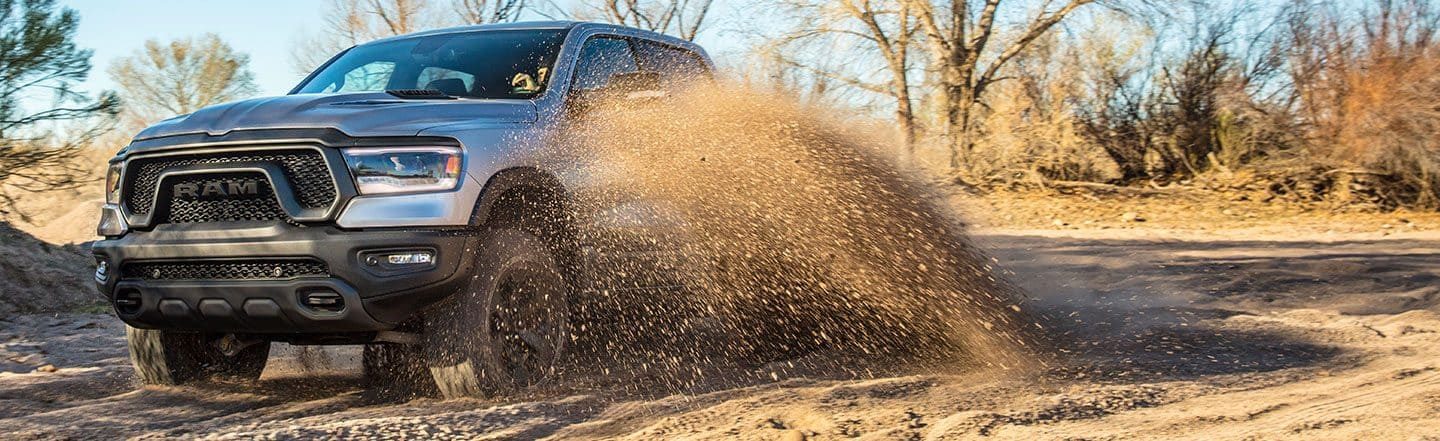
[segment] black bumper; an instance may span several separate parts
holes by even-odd
[[[424,308],[459,290],[465,284],[476,245],[475,235],[467,230],[383,230],[343,231],[333,227],[304,227],[278,223],[212,223],[164,225],[147,232],[132,232],[124,237],[96,242],[92,252],[110,268],[104,280],[96,279],[101,293],[116,306],[116,314],[129,325],[140,328],[264,334],[333,334],[390,330]],[[323,262],[327,273],[280,278],[249,273],[243,278],[210,278],[204,274],[169,275],[125,274],[132,263],[163,263],[168,264],[284,261],[288,259],[311,259]],[[434,255],[434,264],[400,268],[367,259],[371,254],[388,251],[431,251]],[[342,300],[340,307],[318,308],[302,304],[302,298],[318,293],[335,294]],[[117,296],[125,301],[116,305]]]

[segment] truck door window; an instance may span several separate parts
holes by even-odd
[[[662,85],[665,89],[672,91],[688,86],[699,80],[707,80],[711,78],[709,67],[699,55],[687,50],[647,41],[640,40],[635,42],[635,47],[638,64],[641,70],[648,72],[656,72],[660,74]]]
[[[574,77],[574,88],[581,90],[588,90],[597,89],[605,86],[611,76],[621,73],[635,72],[639,70],[628,41],[616,38],[599,37],[588,40],[582,48]]]

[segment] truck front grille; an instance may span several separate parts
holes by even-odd
[[[281,280],[294,278],[315,276],[324,277],[329,275],[328,268],[324,262],[313,259],[271,259],[267,260],[219,260],[183,262],[134,262],[123,264],[121,271],[122,278],[132,280]]]
[[[209,164],[218,168],[227,166],[245,164],[274,164],[280,167],[293,190],[297,200],[304,208],[322,208],[330,206],[337,198],[337,190],[323,155],[318,151],[310,149],[240,151],[138,158],[130,162],[127,172],[125,194],[126,209],[135,214],[147,214],[152,211],[160,176],[167,168]]]
[[[217,185],[221,188],[233,188],[230,184],[245,183],[253,186],[255,193],[240,195],[227,195],[222,198],[211,198],[188,197],[166,189],[161,190],[162,197],[167,198],[165,209],[160,210],[163,217],[158,223],[171,223],[175,224],[213,222],[256,221],[281,221],[288,220],[288,216],[276,200],[276,196],[263,175],[257,174],[242,174],[227,176],[196,175],[170,179],[165,182],[173,188],[188,184],[196,189],[204,189],[211,185]]]

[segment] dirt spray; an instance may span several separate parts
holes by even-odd
[[[606,185],[586,198],[596,211],[639,200],[682,228],[662,239],[685,257],[674,269],[687,287],[678,307],[645,307],[659,299],[628,299],[611,314],[634,314],[647,309],[696,312],[727,337],[691,346],[702,359],[788,356],[820,348],[858,355],[902,355],[1004,368],[1030,365],[1034,322],[1025,315],[1019,291],[998,278],[990,261],[968,242],[962,224],[947,207],[939,205],[931,187],[898,165],[878,144],[826,121],[821,110],[797,107],[779,98],[727,89],[703,88],[663,100],[647,101],[621,100],[593,105],[582,121],[571,127],[551,160]],[[635,326],[628,333],[650,335],[691,334],[680,319],[619,317]],[[608,235],[583,231],[581,240],[602,244]],[[608,269],[612,275],[630,272],[622,267]]]

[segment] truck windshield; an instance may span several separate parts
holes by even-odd
[[[490,99],[531,98],[543,92],[548,82],[552,65],[565,36],[565,30],[496,30],[423,36],[357,46],[347,51],[327,65],[299,88],[298,93],[330,94],[408,89],[425,89],[436,90],[452,96]]]

